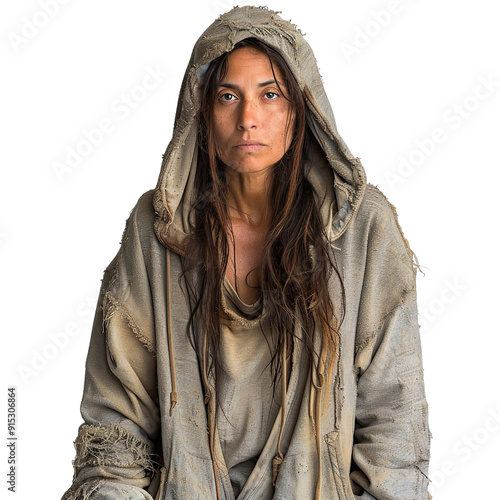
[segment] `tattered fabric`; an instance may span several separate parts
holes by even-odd
[[[361,160],[352,155],[339,134],[312,51],[297,28],[266,8],[243,7],[234,9],[217,19],[196,42],[181,88],[173,136],[164,155],[157,188],[142,195],[129,217],[119,252],[105,272],[89,348],[81,411],[84,421],[76,441],[75,476],[63,500],[145,499],[236,500],[215,427],[217,396],[206,371],[206,353],[202,325],[189,322],[192,308],[183,271],[183,257],[189,237],[194,178],[197,166],[197,120],[200,82],[209,63],[244,38],[256,37],[281,52],[301,88],[306,101],[307,124],[316,142],[304,157],[307,176],[322,202],[319,209],[336,267],[340,272],[345,292],[345,308],[333,378],[328,390],[304,359],[298,317],[289,382],[278,415],[259,457],[237,498],[241,500],[428,500],[429,434],[417,314],[415,280],[417,264],[398,223],[394,208],[377,188],[367,183]],[[343,299],[335,282],[331,281],[329,291],[334,304]]]

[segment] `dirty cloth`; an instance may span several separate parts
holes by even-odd
[[[281,404],[281,384],[277,384],[274,394],[271,367],[270,328],[267,314],[264,310],[262,296],[252,304],[244,303],[226,278],[224,285],[223,317],[221,319],[220,355],[220,366],[216,374],[217,386],[216,434],[221,444],[221,449],[236,496],[241,492],[265,444],[275,422]]]
[[[400,228],[394,208],[377,188],[367,183],[363,166],[351,153],[339,135],[312,51],[297,28],[267,8],[238,7],[221,16],[206,30],[195,45],[180,91],[173,136],[166,150],[157,187],[142,196],[129,217],[118,254],[105,271],[89,347],[81,411],[84,421],[75,440],[74,480],[63,500],[140,499],[236,499],[216,424],[217,393],[207,390],[199,354],[203,339],[201,325],[189,322],[191,306],[183,272],[183,257],[189,236],[189,221],[197,159],[196,113],[199,107],[199,84],[209,62],[245,38],[256,37],[281,52],[304,93],[307,110],[307,125],[316,141],[304,157],[307,175],[322,202],[319,208],[335,264],[341,275],[345,291],[345,311],[330,391],[324,391],[316,423],[310,416],[310,400],[317,392],[318,382],[303,352],[298,317],[285,403],[285,420],[281,445],[285,456],[273,486],[272,460],[276,454],[282,408],[278,410],[274,424],[263,431],[269,434],[237,497],[241,500],[298,500],[318,498],[325,500],[423,500],[428,498],[429,433],[417,317],[414,256]],[[329,289],[334,305],[342,298],[333,277]],[[178,402],[172,410],[171,397]]]

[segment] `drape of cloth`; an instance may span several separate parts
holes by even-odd
[[[238,486],[238,499],[313,500],[319,489],[321,500],[423,500],[428,498],[429,433],[416,302],[414,256],[400,228],[394,208],[377,188],[367,184],[362,162],[351,154],[340,135],[312,52],[299,30],[270,9],[255,7],[238,7],[218,18],[202,35],[193,49],[180,92],[173,137],[166,150],[156,188],[142,196],[130,216],[118,254],[105,273],[90,342],[81,410],[84,421],[77,438],[74,481],[63,500],[136,499],[236,499],[230,473],[234,462],[226,463],[224,449],[231,439],[215,439],[218,394],[206,392],[201,363],[202,325],[189,323],[191,307],[182,264],[190,234],[191,207],[197,164],[197,119],[200,82],[209,63],[243,39],[254,36],[280,51],[302,90],[306,103],[306,120],[314,142],[304,154],[305,171],[320,200],[319,209],[333,258],[344,285],[345,309],[332,383],[328,392],[322,391],[322,409],[315,422],[310,417],[310,397],[316,393],[314,375],[302,351],[300,317],[296,322],[296,332],[285,402],[286,418],[282,439],[284,458],[274,485],[272,461],[276,453],[281,409],[271,408],[269,420],[261,423],[264,436],[255,448],[262,450]],[[334,275],[328,287],[334,305],[343,299]],[[170,395],[175,391],[177,402],[171,413]]]

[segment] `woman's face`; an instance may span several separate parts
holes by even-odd
[[[291,105],[282,93],[280,87],[285,91],[282,74],[276,66],[274,70],[274,76],[268,56],[252,48],[242,47],[230,53],[227,60],[228,70],[222,82],[218,85],[214,107],[214,128],[217,154],[221,161],[228,167],[240,173],[258,172],[268,169],[279,161],[291,144],[293,131],[293,118],[287,131],[287,120]],[[276,82],[275,75],[280,84],[279,88]]]

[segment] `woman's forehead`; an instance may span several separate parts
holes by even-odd
[[[223,81],[227,82],[234,78],[246,80],[245,79],[259,80],[260,84],[274,79],[274,75],[282,81],[282,74],[280,70],[276,65],[272,65],[268,55],[252,47],[243,47],[234,50],[228,55],[227,62],[227,70]]]

